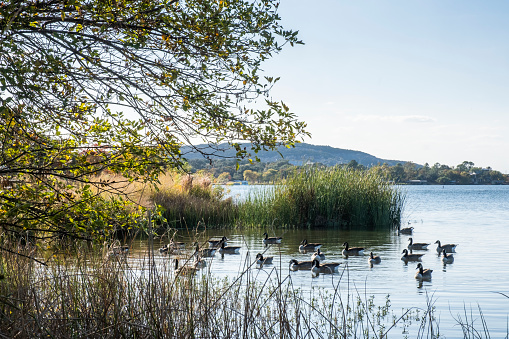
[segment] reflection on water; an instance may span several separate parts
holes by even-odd
[[[228,246],[241,246],[239,254],[216,254],[207,261],[207,270],[217,277],[234,277],[250,266],[258,271],[257,276],[262,282],[275,269],[283,276],[290,276],[295,287],[307,291],[315,287],[330,289],[339,282],[339,289],[345,291],[356,291],[361,295],[374,295],[380,302],[388,294],[394,310],[412,307],[426,308],[427,301],[431,298],[440,318],[440,332],[447,337],[458,336],[458,327],[454,318],[468,310],[477,310],[477,304],[481,307],[492,337],[505,337],[509,306],[509,299],[498,293],[509,294],[506,279],[509,269],[505,259],[509,256],[509,246],[506,241],[509,221],[509,186],[421,186],[403,188],[407,193],[404,224],[410,223],[414,228],[413,235],[399,235],[395,232],[333,230],[329,229],[278,230],[267,225],[267,229],[238,231],[205,231],[196,239],[195,231],[178,231],[177,240],[191,244],[195,239],[205,246],[210,237],[228,237]],[[309,269],[290,271],[290,260],[309,261],[314,251],[299,251],[299,246],[305,238],[310,243],[320,243],[325,257],[324,263],[336,262],[341,264],[338,273],[322,274],[313,279]],[[424,254],[421,261],[424,268],[434,269],[431,280],[415,280],[417,262],[406,262],[401,260],[402,252],[408,245],[411,236],[414,243],[430,243],[429,250],[413,250],[413,254]],[[434,245],[436,240],[459,245],[454,254],[454,263],[444,264]],[[129,254],[129,260],[135,261],[147,255],[147,242],[140,241],[134,244],[134,252]],[[344,241],[352,247],[363,247],[365,255],[346,257],[342,255]],[[265,246],[262,241],[264,231],[271,237],[282,236],[282,244]],[[273,263],[257,267],[255,263],[257,253],[273,257]],[[168,256],[155,250],[158,265],[168,263]],[[371,265],[368,260],[370,251],[382,258],[379,264]],[[489,245],[491,256],[489,261],[476,249]],[[189,244],[180,257],[188,256],[195,250]],[[244,190],[247,186],[237,186]]]

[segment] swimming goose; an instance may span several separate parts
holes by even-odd
[[[452,253],[448,254],[447,253],[445,249],[443,249],[442,252],[442,259],[441,259],[444,264],[449,264],[454,262],[454,258]]]
[[[239,254],[240,252],[240,246],[225,246],[225,244],[223,241],[221,244],[221,248],[220,246],[219,251],[222,254]]]
[[[109,251],[107,253],[107,257],[109,258],[120,257],[124,257],[128,255],[129,251],[129,246],[125,245],[126,246],[118,246],[110,247]]]
[[[413,243],[413,239],[411,237],[408,239],[409,243],[407,247],[410,250],[427,250],[427,247],[431,244],[427,243]]]
[[[403,249],[402,253],[404,253],[404,254],[401,258],[401,260],[406,261],[420,261],[422,256],[425,254],[409,254],[407,249]]]
[[[225,235],[221,238],[210,238],[208,241],[209,247],[214,248],[220,247],[223,242],[227,247],[227,240],[228,240]]]
[[[305,239],[300,243],[299,250],[300,251],[315,251],[319,249],[322,245],[323,244],[317,243],[308,243],[307,239]]]
[[[205,259],[197,257],[196,256],[193,265],[195,267],[198,269],[199,269],[203,268],[207,266],[207,263]]]
[[[166,245],[160,248],[159,247],[159,252],[162,253],[175,253],[180,251],[180,250],[185,248],[185,243],[183,242],[176,242],[172,240],[169,244],[164,244]]]
[[[372,264],[377,264],[381,263],[381,259],[380,256],[374,256],[372,251],[371,253],[370,251],[370,255],[368,259],[368,262]]]
[[[170,239],[169,245],[171,248],[180,249],[184,249],[186,244],[184,243],[186,242],[179,242],[175,241],[172,239],[171,241]]]
[[[194,254],[192,255],[202,258],[208,257],[212,257],[214,256],[216,252],[216,248],[200,248],[198,243],[194,243],[196,244],[196,248]]]
[[[441,242],[438,240],[434,243],[438,244],[436,249],[439,254],[445,249],[446,253],[454,253],[457,246],[457,244],[447,244],[441,245]]]
[[[270,244],[280,244],[282,240],[282,237],[268,237],[268,234],[265,232],[263,235],[265,236],[263,240],[263,242],[265,245]]]
[[[312,277],[316,277],[321,273],[328,274],[332,273],[337,272],[340,265],[340,263],[328,263],[322,264],[317,260],[312,261],[313,265],[311,269]]]
[[[359,255],[363,255],[364,248],[359,247],[355,247],[349,248],[348,242],[344,242],[343,245],[345,247],[342,252],[342,253],[344,256],[348,256],[352,255],[354,256]]]
[[[427,280],[431,279],[431,273],[434,271],[430,269],[423,269],[423,267],[421,263],[419,263],[416,268],[416,269],[420,270],[415,274],[415,279],[422,280]]]
[[[260,253],[258,253],[256,257],[257,261],[255,262],[259,265],[270,264],[272,264],[273,260],[273,257],[265,257]]]
[[[195,275],[198,270],[198,269],[195,265],[191,266],[190,265],[186,265],[179,267],[179,261],[178,259],[174,259],[175,265],[175,273],[178,275]]]
[[[289,268],[291,271],[304,270],[308,270],[312,268],[313,264],[313,262],[311,261],[303,261],[299,262],[295,259],[291,259],[289,263]]]
[[[412,227],[405,227],[407,228],[398,229],[398,234],[403,234],[412,235],[413,231],[414,228]]]
[[[311,261],[316,260],[321,261],[325,260],[325,255],[321,252],[319,248],[318,248],[315,253],[311,256]]]

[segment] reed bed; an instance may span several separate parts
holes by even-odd
[[[0,333],[5,337],[30,338],[37,337],[68,338],[165,338],[170,337],[195,338],[385,338],[390,333],[410,335],[412,322],[419,325],[412,337],[436,337],[433,309],[421,310],[410,309],[396,315],[390,308],[389,299],[377,307],[373,297],[365,297],[357,291],[341,290],[340,283],[345,273],[331,278],[332,290],[315,289],[305,292],[294,286],[291,276],[279,268],[256,269],[253,264],[254,259],[247,255],[244,261],[244,270],[236,277],[218,280],[208,270],[191,277],[176,274],[170,261],[155,264],[151,249],[135,262],[105,258],[94,251],[84,250],[72,256],[56,255],[48,266],[43,266],[27,258],[8,252],[1,257],[4,279],[0,281]]]
[[[161,207],[164,222],[159,223],[160,229],[171,228],[193,228],[197,225],[204,225],[208,227],[240,226],[257,227],[273,224],[279,227],[328,227],[374,229],[385,229],[396,226],[400,223],[404,199],[402,192],[387,182],[375,170],[359,171],[341,167],[331,167],[323,169],[305,169],[296,171],[284,182],[270,189],[250,195],[245,201],[235,203],[230,199],[224,199],[224,192],[219,186],[213,186],[211,178],[205,174],[191,175],[169,172],[162,176],[158,187],[131,187],[130,201],[143,201],[143,205],[148,208]]]
[[[213,187],[210,178],[206,176],[177,175],[174,179],[174,185],[161,185],[159,190],[150,193],[150,198],[154,205],[161,206],[164,210],[163,215],[168,225],[175,228],[194,227],[199,224],[214,226],[232,225],[236,212],[236,207],[233,203],[231,198],[225,200],[222,187]]]
[[[99,182],[110,182],[112,187],[109,191],[102,191],[94,188],[94,193],[98,194],[105,202],[113,205],[118,199],[117,193],[122,192],[125,209],[124,214],[128,217],[134,212],[142,211],[144,212],[157,210],[162,215],[154,220],[158,223],[154,226],[159,231],[165,232],[170,228],[178,228],[195,227],[199,225],[216,226],[231,225],[235,218],[236,208],[231,199],[224,199],[224,191],[221,187],[212,185],[212,177],[206,173],[199,173],[191,175],[181,172],[169,170],[158,177],[158,182],[154,185],[141,182],[130,182],[125,178],[121,176],[103,173],[95,179]],[[137,230],[146,226],[146,222],[133,220],[130,227]],[[116,230],[123,234],[128,227],[117,227]],[[117,216],[123,213],[116,213]]]
[[[265,225],[270,224],[276,221],[278,225],[298,227],[332,227],[373,229],[393,227],[399,225],[404,203],[404,194],[394,186],[387,182],[374,171],[360,171],[338,167],[331,167],[324,169],[309,169],[298,171],[288,178],[284,184],[276,185],[272,190],[252,195],[238,206],[239,212],[238,219],[241,223]]]

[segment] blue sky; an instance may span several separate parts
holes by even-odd
[[[509,148],[509,72],[509,1],[408,1],[284,0],[279,7],[284,27],[300,31],[300,38],[307,44],[287,49],[264,65],[268,74],[282,77],[272,92],[273,98],[282,100],[303,120],[307,122],[312,138],[304,141],[316,144],[363,151],[382,158],[411,161],[421,164],[438,162],[442,164],[455,165],[467,160],[484,167],[490,166],[509,174],[509,159],[506,155]]]

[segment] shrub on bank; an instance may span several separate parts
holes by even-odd
[[[151,199],[155,205],[161,206],[164,210],[163,215],[169,225],[173,227],[180,228],[188,226],[194,227],[200,224],[211,225],[228,225],[233,223],[236,209],[231,199],[224,199],[224,194],[222,188],[212,186],[211,180],[206,176],[196,176],[185,175],[174,178],[174,185],[163,186],[157,191],[151,193]]]

